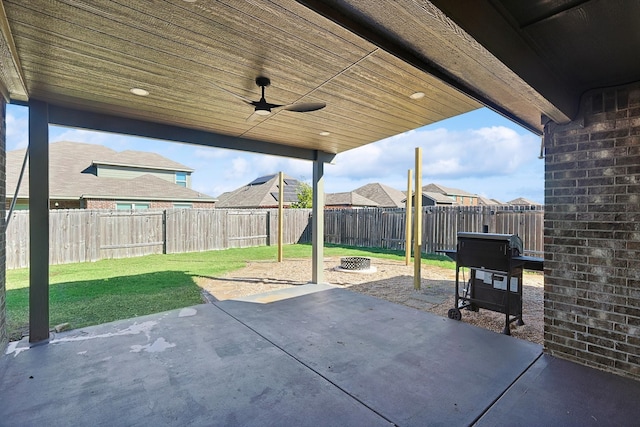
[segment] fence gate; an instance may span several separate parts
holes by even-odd
[[[269,244],[269,215],[268,211],[228,211],[226,218],[226,232],[227,248],[239,247],[264,246]]]

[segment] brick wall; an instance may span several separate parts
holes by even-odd
[[[116,209],[116,201],[112,200],[107,200],[87,199],[85,205],[87,206],[82,206],[83,208],[90,209]],[[141,201],[141,203],[150,203],[150,209],[170,209],[174,208],[174,203],[166,201]],[[215,202],[192,202],[193,208],[214,208]]]
[[[579,117],[570,124],[549,127],[550,138],[546,140],[545,181],[545,350],[550,354],[640,380],[640,84],[590,92],[583,97]]]
[[[6,177],[5,173],[6,169],[6,123],[5,119],[6,115],[6,105],[4,98],[0,97],[0,192],[0,354],[4,353],[4,350],[8,340],[6,329],[6,289],[5,285],[6,279],[6,240],[5,223],[6,211],[5,207],[6,201],[5,191],[6,187]]]

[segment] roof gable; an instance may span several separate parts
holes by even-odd
[[[532,201],[522,197],[520,197],[515,199],[508,202],[507,203],[507,204],[512,205],[539,205],[539,203]]]
[[[356,189],[353,192],[376,202],[381,207],[404,207],[403,201],[406,197],[401,191],[380,183],[370,183]]]
[[[271,207],[278,204],[279,189],[278,188],[278,174],[272,174],[256,178],[244,186],[232,191],[224,193],[218,197],[216,207],[223,208],[244,208]],[[298,201],[297,191],[302,182],[285,174],[284,177],[284,198],[283,203],[286,207]]]
[[[456,204],[454,200],[448,196],[441,193],[435,192],[423,191],[422,194],[426,197],[432,200],[438,204],[451,204],[449,205]]]
[[[443,186],[443,185],[431,183],[422,187],[423,192],[433,192],[448,195],[455,195],[469,197],[477,197],[477,195],[467,192],[467,191],[455,188]]]
[[[369,199],[357,193],[353,192],[341,192],[337,193],[327,193],[325,196],[325,206],[343,206],[366,207],[380,207],[379,203]]]
[[[157,169],[173,171],[193,172],[193,169],[165,157],[156,153],[131,150],[126,150],[121,152],[115,152],[93,159],[93,164],[100,165],[110,165],[134,168],[140,168]]]

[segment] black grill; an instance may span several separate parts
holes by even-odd
[[[521,240],[517,235],[503,234],[473,233],[461,233],[458,236],[456,256],[456,296],[455,307],[448,311],[448,317],[453,319],[460,320],[462,316],[460,309],[477,311],[481,308],[505,314],[505,326],[503,332],[510,335],[510,323],[516,321],[518,325],[523,325],[522,314],[522,274],[524,262],[521,256],[523,246]],[[461,286],[460,279],[460,268],[470,268],[470,279]]]

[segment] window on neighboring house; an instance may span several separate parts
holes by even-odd
[[[180,186],[185,187],[187,187],[187,173],[185,172],[176,172],[175,177],[175,183]]]
[[[128,202],[119,202],[117,203],[116,204],[116,209],[119,210],[134,210],[149,209],[150,207],[150,203]]]
[[[173,207],[176,208],[191,208],[193,207],[191,203],[173,203]]]

